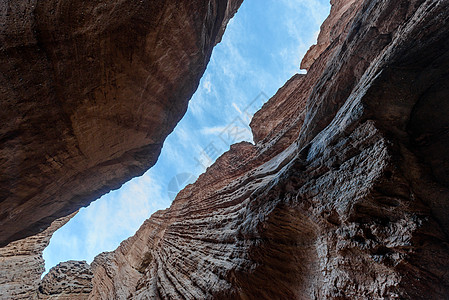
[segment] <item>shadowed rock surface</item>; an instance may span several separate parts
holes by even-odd
[[[322,27],[318,42],[305,57],[302,66],[308,70],[307,74],[294,76],[256,114],[251,123],[256,145],[244,142],[234,145],[194,183],[180,192],[170,208],[156,213],[144,223],[134,236],[126,240],[114,251],[100,254],[91,265],[93,276],[90,299],[448,299],[449,291],[449,153],[448,119],[449,53],[449,1],[439,0],[332,0],[331,14]]]
[[[141,175],[156,162],[164,140],[185,113],[188,101],[196,89],[210,57],[213,46],[220,41],[226,25],[238,8],[242,0],[148,1],[77,1],[34,0],[22,1],[5,0],[0,3],[0,95],[0,118],[2,122],[0,133],[0,246],[42,231],[55,219],[68,215],[136,176]]]

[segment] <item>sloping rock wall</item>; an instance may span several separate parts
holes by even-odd
[[[306,75],[295,75],[255,115],[251,124],[256,145],[244,142],[232,146],[197,181],[180,192],[170,208],[156,213],[144,223],[134,236],[126,240],[114,251],[100,254],[91,265],[93,277],[89,299],[449,299],[449,219],[448,130],[449,42],[449,2],[442,0],[334,0],[330,15],[322,27],[318,42],[304,58],[303,65],[308,71]],[[63,277],[65,271],[59,269],[56,273]]]
[[[0,248],[10,242],[41,232],[56,219],[66,216],[134,177],[141,175],[156,162],[164,140],[184,114],[189,100],[196,89],[208,62],[213,48],[220,40],[227,23],[243,0],[148,1],[121,0],[117,1],[77,1],[34,0],[20,1],[7,0],[0,3],[0,91],[2,97],[0,104],[0,209]]]

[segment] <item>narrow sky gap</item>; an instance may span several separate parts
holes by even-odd
[[[244,140],[253,141],[248,125],[252,114],[293,75],[299,72],[300,61],[309,47],[315,43],[319,27],[329,13],[329,0],[245,0],[236,15],[229,23],[221,43],[216,46],[206,71],[202,78],[198,89],[191,100],[186,114],[174,131],[166,140],[157,164],[142,176],[124,184],[121,189],[111,192],[80,211],[76,216],[54,234],[49,245],[44,252],[46,271],[60,262],[70,260],[85,260],[89,263],[101,252],[114,250],[123,240],[133,235],[146,218],[157,210],[167,208],[178,191],[197,177],[220,155],[229,149],[230,144]]]

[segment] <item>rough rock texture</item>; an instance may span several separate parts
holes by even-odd
[[[92,289],[92,282],[93,274],[88,264],[84,261],[67,261],[59,264],[51,269],[42,280],[39,287],[39,299],[70,300],[78,300],[87,299]]]
[[[130,179],[143,173],[155,163],[165,138],[184,114],[189,100],[195,90],[204,71],[214,45],[220,40],[227,22],[237,10],[242,0],[151,1],[147,0],[83,1],[30,0],[24,1],[5,0],[0,3],[0,95],[0,117],[2,124],[0,131],[0,246],[42,231],[55,219],[66,216]]]
[[[0,248],[0,299],[4,300],[17,299],[36,299],[38,294],[38,289],[41,278],[41,274],[45,271],[43,255],[43,250],[48,246],[52,234],[70,220],[76,213],[55,221],[44,231],[36,235],[10,243],[7,247]]]
[[[311,46],[301,62],[300,68],[303,69],[308,70],[318,57],[333,43],[340,43],[339,39],[346,36],[350,28],[349,26],[356,13],[359,11],[362,1],[356,0],[330,0],[332,14],[322,23],[319,35],[317,39],[317,44]]]
[[[115,251],[99,254],[92,264],[94,278],[88,299],[449,299],[449,151],[448,87],[449,83],[449,0],[348,0],[333,2],[332,10],[318,39],[318,45],[310,51],[303,64],[308,70],[307,75],[296,75],[255,115],[251,124],[257,145],[242,143],[234,145],[194,183],[180,192],[170,208],[156,213],[144,223],[135,235],[123,242]],[[53,272],[62,278],[72,269],[59,268]],[[48,284],[48,290],[58,289],[58,284]]]
[[[181,191],[169,209],[158,212],[145,222],[135,235],[122,243],[115,251],[99,255],[92,265],[94,277],[90,299],[427,299],[449,299],[449,158],[448,149],[449,43],[449,0],[357,0],[353,1],[336,1],[321,33],[317,50],[311,50],[304,63],[309,73],[295,76],[257,113],[251,124],[257,144],[241,143],[233,146],[193,184]]]

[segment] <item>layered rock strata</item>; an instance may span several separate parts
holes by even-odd
[[[85,285],[92,288],[88,299],[448,299],[449,291],[449,206],[448,107],[449,29],[449,2],[442,0],[333,0],[331,14],[322,27],[317,46],[312,47],[303,62],[308,74],[293,76],[254,117],[251,124],[256,144],[242,143],[234,145],[194,183],[180,192],[170,208],[156,213],[144,223],[135,235],[125,241],[114,251],[100,254],[92,263],[93,281]],[[69,269],[60,267],[55,278],[62,278]]]
[[[59,264],[51,269],[45,276],[39,286],[38,299],[55,300],[82,300],[87,299],[92,289],[92,282],[93,274],[89,265],[84,261],[67,261]]]
[[[355,15],[359,10],[362,1],[356,0],[330,0],[332,11],[328,18],[321,24],[320,32],[317,38],[317,44],[311,46],[302,60],[300,65],[301,69],[308,70],[318,57],[333,43],[339,43],[339,39],[346,36],[350,27],[348,27]]]
[[[11,242],[41,232],[56,219],[68,215],[132,178],[142,174],[155,163],[165,138],[185,113],[188,101],[197,87],[215,44],[220,41],[226,25],[238,8],[242,0],[149,1],[77,1],[36,0],[22,1],[5,0],[0,3],[0,95],[0,118],[2,122],[0,135],[0,247]]]
[[[43,255],[44,249],[48,246],[52,234],[70,220],[76,213],[55,221],[44,231],[36,235],[10,243],[8,246],[0,248],[0,300],[21,299],[37,299],[39,287],[41,280],[41,274],[45,271]]]
[[[377,0],[336,1],[318,39],[319,45],[306,58],[307,75],[295,75],[255,116],[251,124],[257,144],[241,143],[233,146],[192,185],[180,192],[170,208],[156,213],[142,225],[136,235],[123,242],[115,251],[99,255],[92,265],[94,275],[91,299],[446,299],[449,294],[449,217],[448,160],[448,106],[449,28],[445,25],[449,18],[449,2],[433,0]]]

